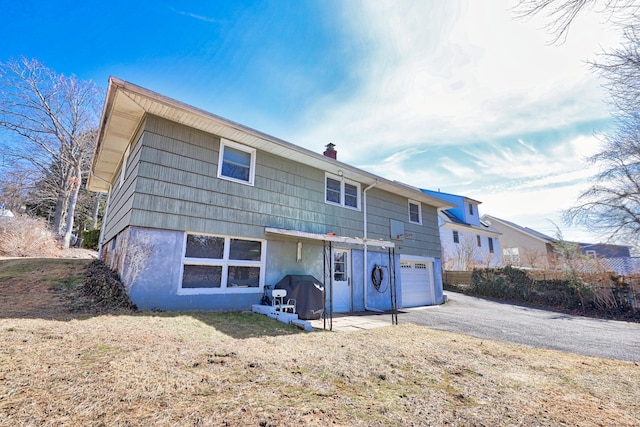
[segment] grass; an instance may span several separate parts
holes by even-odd
[[[501,343],[409,325],[346,333],[315,332],[307,333],[252,313],[173,313],[135,312],[112,314],[68,312],[65,298],[49,300],[59,315],[35,307],[33,313],[19,317],[5,314],[5,305],[0,303],[0,426],[29,425],[49,426],[58,425],[99,426],[103,425],[298,426],[385,426],[389,425],[528,426],[638,426],[640,418],[640,367],[634,363],[595,358]],[[59,295],[49,289],[64,279],[42,277],[40,261],[35,261],[34,273],[44,284],[39,289],[44,295]],[[0,282],[3,292],[7,283],[15,285],[16,278]],[[76,270],[68,265],[59,267],[73,275]],[[27,268],[19,279],[30,281]],[[4,273],[5,263],[0,263],[0,278]],[[47,264],[47,271],[57,271],[52,264]]]

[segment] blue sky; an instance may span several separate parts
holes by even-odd
[[[599,148],[594,133],[601,132],[610,124],[606,93],[586,62],[602,49],[617,43],[613,32],[599,15],[584,15],[572,28],[566,44],[550,46],[543,19],[514,20],[513,1],[360,1],[308,0],[292,1],[72,2],[68,1],[18,2],[4,0],[0,32],[0,62],[19,55],[38,59],[56,71],[92,80],[105,87],[110,74],[320,153],[328,142],[336,143],[339,159],[385,177],[420,187],[464,195],[483,202],[479,211],[554,235],[556,223],[568,239],[598,241],[602,238],[562,224],[559,212],[571,206],[596,170],[583,161]]]

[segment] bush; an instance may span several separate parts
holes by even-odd
[[[88,249],[92,249],[97,250],[99,241],[100,233],[100,229],[95,229],[91,230],[85,231],[82,234],[83,241],[82,242],[82,247]]]
[[[55,235],[48,228],[44,219],[24,215],[11,218],[0,218],[0,255],[14,257],[53,257],[60,255],[60,247]]]

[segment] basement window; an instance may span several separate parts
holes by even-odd
[[[190,233],[186,235],[183,262],[183,269],[179,294],[225,293],[244,292],[256,292],[262,289],[264,285],[265,241]]]

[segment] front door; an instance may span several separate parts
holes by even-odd
[[[333,299],[333,312],[349,312],[352,308],[352,298],[350,274],[350,251],[343,249],[333,249],[333,275],[332,279]]]

